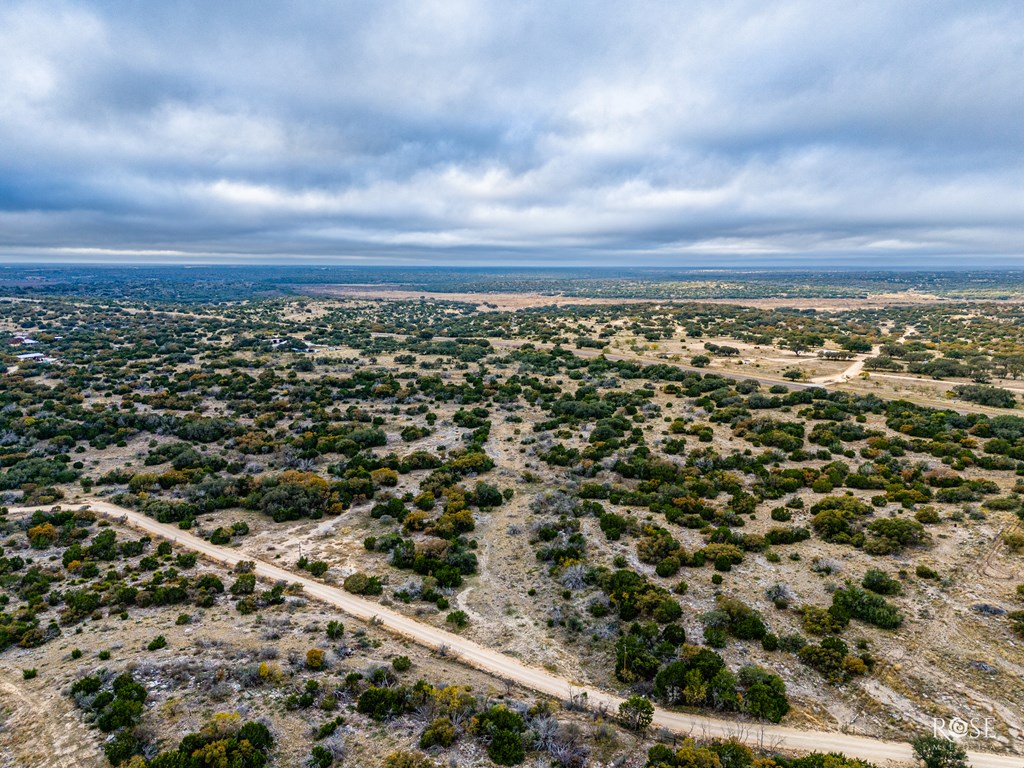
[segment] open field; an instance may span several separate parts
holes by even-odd
[[[439,301],[449,301],[474,305],[480,311],[515,311],[527,308],[661,303],[688,300],[656,298],[603,298],[557,294],[501,292],[453,292],[416,290],[396,285],[339,284],[333,285],[296,286],[300,292],[315,296],[393,301],[419,300],[427,298]],[[847,310],[852,308],[879,309],[897,306],[933,305],[944,301],[939,296],[914,292],[872,294],[865,297],[834,298],[820,297],[732,298],[726,299],[702,298],[701,302],[751,307],[763,309],[785,308],[827,311]]]

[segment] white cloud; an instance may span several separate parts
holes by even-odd
[[[702,253],[935,253],[1020,254],[1024,236],[1024,201],[1018,187],[1024,168],[1024,18],[1016,4],[864,3],[825,13],[819,3],[797,0],[766,6],[759,3],[488,3],[314,3],[253,11],[225,4],[166,7],[99,3],[8,3],[0,16],[0,247],[44,250],[64,248],[171,258],[177,253],[240,253],[250,247],[290,255],[382,247],[435,254],[446,249],[516,249],[524,253],[561,249],[576,259],[590,252],[636,260]]]

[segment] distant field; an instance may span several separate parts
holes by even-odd
[[[610,297],[602,298],[578,295],[546,294],[531,292],[448,292],[430,289],[414,289],[386,283],[377,285],[354,284],[295,286],[295,290],[309,295],[394,300],[414,300],[426,297],[436,300],[472,304],[481,310],[513,311],[531,307],[587,305],[611,305],[627,303],[656,303],[668,301],[695,301],[690,298],[664,298]],[[700,298],[699,302],[762,308],[774,308],[813,309],[819,311],[837,311],[855,308],[869,308],[874,309],[897,306],[937,304],[949,300],[939,296],[909,291],[904,293],[885,293],[843,298],[810,297],[796,298],[786,297],[764,298]]]
[[[1024,271],[932,272],[868,272],[813,270],[722,270],[574,268],[460,268],[261,266],[138,267],[130,266],[70,266],[0,265],[0,290],[19,296],[73,295],[144,301],[217,303],[283,295],[291,291],[305,292],[312,286],[359,286],[447,294],[516,294],[532,296],[570,296],[595,299],[658,299],[747,301],[764,299],[785,300],[780,306],[804,307],[803,299],[876,300],[920,303],[942,298],[964,300],[1003,301],[1024,296]],[[847,303],[815,303],[814,307],[851,306]]]

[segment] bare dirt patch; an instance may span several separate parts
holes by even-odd
[[[42,680],[22,681],[22,672],[6,664],[0,667],[0,764],[25,768],[101,768],[108,764],[93,737],[73,713],[71,704]]]

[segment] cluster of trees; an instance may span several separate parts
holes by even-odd
[[[557,705],[541,699],[531,706],[515,701],[493,704],[473,694],[469,688],[461,686],[436,687],[421,679],[411,686],[382,681],[361,687],[356,704],[357,711],[375,720],[385,721],[410,713],[423,724],[417,745],[425,750],[449,749],[462,739],[475,739],[484,746],[491,760],[498,765],[510,766],[523,763],[529,752],[546,753],[553,763],[568,768],[581,768],[588,763],[590,749],[579,730],[567,723],[560,723],[555,716]],[[402,763],[397,756],[391,762],[396,765],[420,765],[420,757],[405,752]]]
[[[186,735],[176,749],[162,752],[150,759],[135,764],[130,768],[204,768],[210,765],[224,765],[233,768],[262,768],[269,763],[274,741],[273,735],[264,723],[254,721],[242,722],[239,715],[217,715],[198,732]],[[319,765],[330,766],[333,762],[333,754],[330,762]]]
[[[148,694],[144,686],[135,681],[129,672],[115,677],[96,675],[80,678],[71,687],[71,693],[77,706],[85,712],[89,720],[103,733],[114,736],[104,744],[104,753],[112,765],[116,766],[143,752],[146,745],[135,730],[140,721]],[[174,764],[166,763],[167,768]]]
[[[149,537],[120,539],[113,529],[99,525],[95,514],[87,510],[65,510],[55,508],[49,512],[37,511],[22,523],[21,529],[30,547],[60,563],[61,568],[57,570],[30,563],[19,555],[0,557],[0,584],[11,599],[0,613],[0,650],[14,644],[24,647],[36,647],[61,635],[63,627],[73,626],[93,616],[116,615],[127,618],[130,611],[151,606],[192,605],[209,608],[226,589],[215,574],[194,572],[198,557],[192,553],[174,553],[170,543],[162,542],[154,547]]]
[[[711,708],[726,711],[742,711],[756,718],[779,722],[789,709],[785,686],[781,679],[761,668],[750,666],[742,668],[737,675],[728,670],[722,658],[711,649],[687,644],[685,630],[677,623],[660,627],[654,622],[643,624],[634,622],[628,632],[621,635],[616,642],[616,677],[630,683],[652,679],[655,696],[664,703]],[[748,631],[750,636],[767,634],[762,627]]]
[[[959,385],[952,388],[952,393],[954,397],[992,407],[1011,408],[1016,407],[1016,398],[1013,392],[1004,388],[977,384]]]
[[[839,753],[810,753],[797,757],[778,754],[762,755],[734,739],[700,745],[691,739],[686,739],[681,746],[670,747],[663,744],[657,744],[648,750],[646,768],[747,768],[763,766],[776,766],[783,768],[873,768],[872,764],[861,760],[847,757]],[[955,765],[940,765],[926,762],[926,768],[962,768]]]

